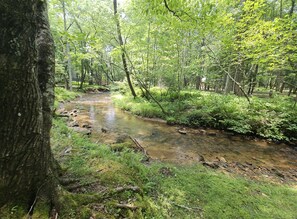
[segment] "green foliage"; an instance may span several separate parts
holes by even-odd
[[[54,105],[56,109],[57,108],[59,104],[59,102],[63,102],[71,100],[78,96],[79,94],[78,92],[70,91],[63,88],[57,87],[55,87],[55,101]]]
[[[128,111],[129,111],[136,115],[152,118],[155,117],[162,118],[165,116],[162,112],[161,110],[155,103],[149,102],[145,99],[139,98],[134,99],[133,97],[125,96],[118,94],[119,95],[114,95],[113,98],[115,101],[117,106],[122,109]]]
[[[295,108],[293,108],[293,101],[288,97],[276,95],[272,98],[264,99],[253,97],[250,105],[242,98],[231,95],[222,95],[208,92],[192,91],[181,91],[180,94],[165,92],[161,89],[153,88],[152,93],[169,114],[165,117],[153,102],[145,100],[137,99],[120,94],[114,95],[113,99],[118,107],[138,115],[150,117],[155,117],[167,119],[168,124],[180,124],[193,127],[208,127],[229,130],[241,134],[257,135],[268,139],[280,141],[295,141],[297,136],[297,121],[297,114]]]

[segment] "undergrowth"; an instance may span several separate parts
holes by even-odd
[[[151,88],[152,95],[158,100],[165,110],[167,114],[163,114],[159,107],[152,99],[148,100],[140,95],[136,98],[131,97],[128,92],[119,92],[113,95],[113,99],[116,105],[124,110],[130,111],[135,114],[147,117],[156,117],[164,119],[170,124],[178,124],[198,128],[213,128],[227,130],[241,134],[254,135],[275,141],[284,141],[293,143],[297,141],[297,111],[292,98],[274,94],[273,98],[266,98],[251,97],[250,105],[244,98],[233,95],[224,95],[208,92],[193,90],[184,90],[179,93],[158,88]]]
[[[63,102],[68,101],[75,98],[75,97],[79,95],[79,93],[78,92],[70,91],[60,87],[55,87],[55,101],[54,106],[57,110],[59,103],[59,102]]]
[[[76,203],[70,208],[65,207],[61,213],[61,218],[107,218],[210,218],[295,218],[297,210],[297,189],[261,182],[252,181],[241,178],[229,176],[208,169],[199,164],[195,165],[181,165],[157,162],[143,163],[144,158],[141,154],[133,152],[131,149],[113,150],[111,146],[93,143],[89,139],[69,130],[60,118],[54,121],[54,126],[52,134],[53,151],[63,168],[70,175],[80,180],[80,183],[87,185],[91,183],[91,187],[86,186],[80,193],[91,195],[115,188],[129,186],[138,186],[142,193],[136,193],[129,191],[107,198],[99,203],[86,203],[84,196],[74,197]],[[126,203],[132,206],[137,206],[136,210],[117,208],[118,203]],[[100,204],[101,208],[92,208],[95,204]],[[71,147],[70,153],[65,155],[64,152]],[[68,216],[71,211],[71,217]]]

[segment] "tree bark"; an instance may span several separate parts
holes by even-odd
[[[0,206],[10,201],[22,201],[31,205],[36,196],[41,192],[48,191],[47,195],[51,194],[53,190],[51,179],[53,171],[53,158],[50,148],[50,131],[52,123],[52,118],[54,94],[53,90],[54,82],[54,54],[53,41],[49,29],[46,2],[39,0],[30,0],[26,1],[18,0],[13,1],[7,0],[3,0],[0,4],[0,22],[1,26],[0,37],[0,104],[1,102],[0,112]]]

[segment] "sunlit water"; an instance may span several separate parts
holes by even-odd
[[[103,94],[89,94],[85,95],[79,99],[68,104],[67,108],[75,108],[80,109],[80,113],[88,115],[93,127],[92,138],[94,141],[104,143],[113,143],[124,136],[135,138],[147,151],[150,156],[154,159],[184,163],[188,163],[197,162],[197,158],[201,155],[207,160],[214,160],[218,157],[223,157],[229,162],[249,162],[258,165],[283,169],[297,169],[297,151],[290,147],[284,144],[276,144],[263,141],[257,141],[247,140],[240,136],[235,136],[217,131],[215,136],[210,136],[206,134],[198,134],[196,130],[187,128],[187,134],[183,135],[177,132],[180,127],[174,126],[169,126],[164,123],[155,121],[145,120],[130,114],[114,107],[111,100],[110,94],[105,93]],[[102,132],[102,128],[108,131],[105,133]]]

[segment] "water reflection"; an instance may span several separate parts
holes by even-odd
[[[143,147],[145,147],[151,157],[164,160],[186,162],[195,162],[198,156],[202,155],[209,160],[216,159],[216,157],[223,157],[228,161],[250,162],[264,166],[271,167],[275,166],[283,169],[290,168],[297,168],[297,152],[291,148],[284,144],[271,144],[264,141],[248,141],[239,136],[227,135],[223,133],[219,132],[214,136],[210,136],[203,134],[198,134],[197,131],[189,129],[187,135],[182,135],[177,132],[178,127],[170,126],[160,122],[145,120],[139,118],[115,108],[111,102],[111,98],[109,94],[88,94],[79,100],[70,104],[70,108],[79,105],[89,114],[93,124],[93,129],[92,138],[103,143],[112,143],[122,136],[130,136],[137,139]],[[102,133],[102,128],[108,129],[108,133]]]

